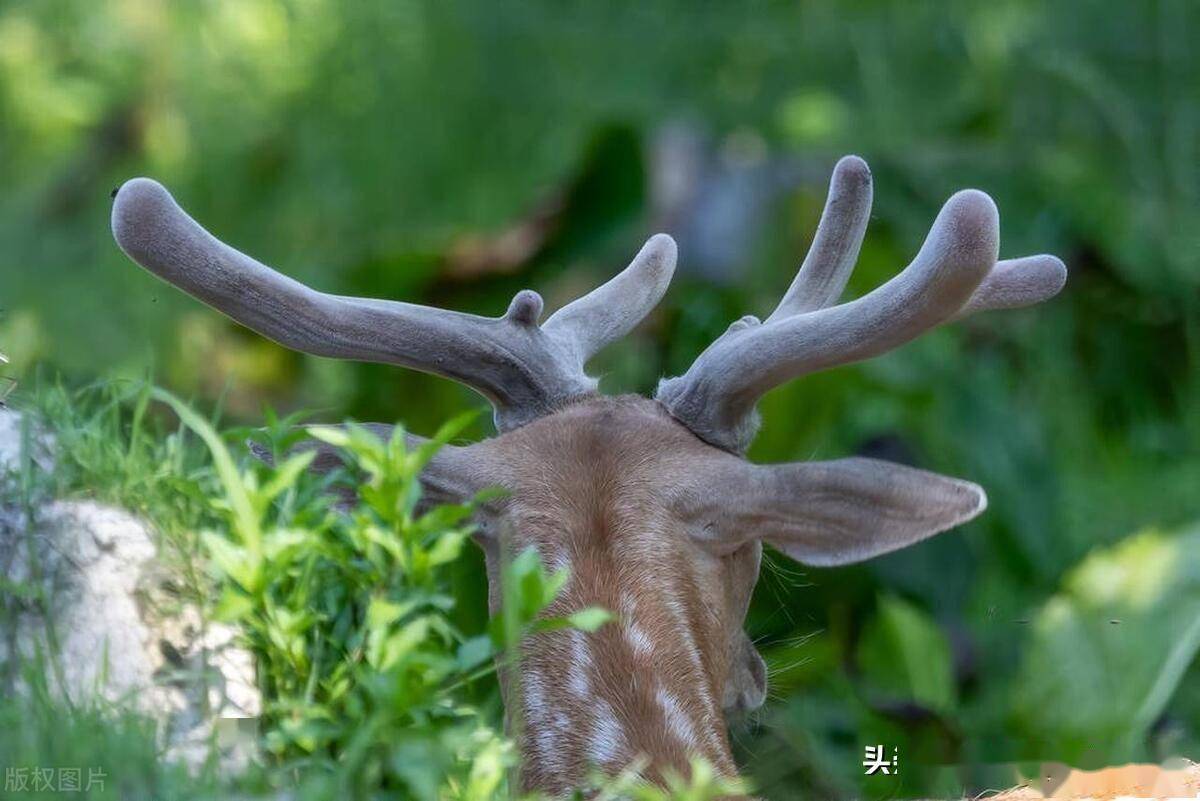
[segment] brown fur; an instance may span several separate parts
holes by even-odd
[[[520,741],[524,758],[523,787],[556,793],[570,789],[592,767],[617,770],[639,755],[649,760],[648,776],[657,777],[667,768],[686,774],[689,757],[702,756],[727,775],[735,774],[721,709],[733,657],[744,643],[741,626],[758,570],[759,546],[755,543],[720,557],[692,537],[674,508],[680,486],[671,477],[695,474],[698,461],[735,458],[699,440],[654,402],[638,397],[592,398],[483,444],[493,465],[504,465],[500,483],[511,492],[500,513],[500,548],[514,555],[532,544],[550,565],[565,558],[573,578],[546,614],[559,616],[595,604],[624,617],[585,637],[594,668],[587,674],[592,696],[580,698],[568,685],[582,667],[574,664],[573,638],[584,636],[566,630],[538,635],[525,644],[521,669],[524,676],[532,672],[544,680],[548,716],[566,725],[556,728],[555,755],[538,748],[544,717],[525,721]],[[608,703],[623,732],[623,745],[606,764],[592,766],[590,757],[597,704]],[[667,722],[656,692],[668,692],[695,727],[698,743],[691,751]],[[489,547],[488,567],[493,611],[499,606],[499,548]],[[523,710],[523,687],[509,676],[503,687],[511,717]],[[653,645],[651,653],[637,653],[625,631],[632,621]]]

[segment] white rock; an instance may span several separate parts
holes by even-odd
[[[23,415],[11,409],[0,407],[0,475],[20,470],[23,432]],[[49,471],[52,467],[52,461],[49,456],[50,436],[33,428],[30,433],[30,442],[32,446],[32,459],[43,471]]]
[[[223,765],[236,770],[254,756],[248,747],[254,737],[236,737],[230,746],[221,721],[251,723],[262,712],[251,653],[237,645],[234,628],[204,621],[194,605],[186,604],[175,589],[180,583],[160,557],[158,537],[149,525],[127,511],[88,500],[59,500],[35,510],[30,521],[22,510],[0,503],[0,573],[9,581],[37,591],[13,597],[16,608],[13,637],[0,637],[0,662],[9,658],[10,643],[24,660],[40,653],[53,655],[47,678],[53,692],[78,704],[100,697],[150,715],[158,721],[168,755],[198,767],[208,756],[214,742]],[[17,414],[0,409],[0,486],[0,499],[14,498],[12,478],[20,463],[21,423]]]

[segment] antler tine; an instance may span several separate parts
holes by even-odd
[[[1039,303],[1056,295],[1064,286],[1067,279],[1067,270],[1063,261],[1053,255],[1042,254],[997,262],[971,297],[954,318],[958,319],[980,311],[1019,308]]]
[[[871,173],[867,164],[859,156],[844,156],[834,168],[827,199],[811,246],[794,280],[777,307],[768,318],[767,322],[827,307],[839,299],[854,268],[869,220],[873,193]]]
[[[671,413],[706,441],[736,452],[746,450],[758,425],[754,408],[759,397],[773,387],[803,374],[875,356],[898,346],[954,316],[963,307],[995,263],[998,246],[998,213],[992,200],[982,192],[967,189],[952,196],[941,211],[914,262],[893,279],[858,300],[728,332],[699,356],[684,376],[662,382],[656,395]]]
[[[562,325],[563,333],[545,330],[538,325],[543,303],[538,293],[526,289],[516,294],[504,317],[488,318],[401,302],[338,296],[319,292],[277,272],[219,241],[188,216],[160,183],[140,177],[127,182],[116,194],[112,214],[113,233],[120,247],[138,264],[244,325],[288,347],[314,355],[389,363],[441,375],[469,386],[492,401],[499,430],[515,428],[595,390],[596,382],[583,372],[588,346],[609,341],[632,327],[661,296],[645,288],[647,274],[654,286],[669,279],[674,262],[674,248],[657,239],[642,252],[649,256],[612,281],[617,289],[602,292],[606,304],[627,304],[621,312],[580,317],[577,325]],[[605,329],[588,337],[578,329],[591,322]]]
[[[872,200],[871,170],[861,158],[852,155],[843,157],[834,168],[826,203],[809,251],[794,281],[766,322],[827,307],[839,299],[854,268],[869,220]],[[1064,263],[1055,256],[1044,254],[997,262],[954,319],[985,310],[1018,308],[1039,303],[1057,294],[1065,284],[1067,274]]]
[[[737,453],[747,449],[757,428],[756,400],[769,389],[803,374],[871,357],[903,344],[938,324],[982,310],[1026,306],[1046,300],[1062,289],[1066,279],[1066,266],[1054,256],[1039,255],[998,262],[998,212],[990,197],[974,189],[958,192],[945,203],[914,262],[889,282],[857,300],[833,307],[853,268],[867,224],[871,199],[870,170],[861,159],[849,155],[839,162],[832,177],[829,196],[808,255],[783,300],[763,325],[751,316],[740,319],[702,353],[683,376],[661,381],[656,397],[678,419],[704,440]]]
[[[648,240],[627,268],[609,281],[554,313],[542,327],[547,333],[570,345],[581,363],[612,342],[628,333],[661,299],[671,281],[677,257],[677,248],[673,239],[665,234],[657,234]]]

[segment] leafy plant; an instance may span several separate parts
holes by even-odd
[[[162,759],[155,723],[127,709],[98,701],[67,705],[53,689],[43,657],[23,665],[24,690],[0,696],[0,767],[4,775],[4,797],[33,801],[50,801],[74,794],[98,801],[132,798],[215,799],[223,797],[217,778],[208,769],[193,775],[183,766]]]
[[[956,702],[952,662],[949,644],[937,625],[921,610],[910,603],[894,596],[886,596],[881,599],[877,617],[869,624],[860,647],[860,662],[864,672],[879,685],[877,689],[889,693],[892,697],[917,704],[940,713],[952,712]]]
[[[386,442],[362,426],[308,428],[307,434],[345,454],[347,467],[322,480],[305,473],[316,451],[293,448],[301,437],[289,428],[291,420],[271,420],[264,439],[273,445],[276,466],[236,464],[222,438],[208,422],[170,394],[156,389],[152,396],[168,404],[209,448],[222,494],[214,500],[225,526],[202,534],[218,586],[215,617],[240,625],[257,658],[259,683],[267,700],[265,746],[286,768],[320,767],[316,780],[323,790],[363,793],[386,788],[416,799],[487,799],[498,792],[515,760],[513,749],[484,712],[465,703],[460,689],[492,671],[493,656],[516,662],[519,640],[528,633],[571,626],[591,630],[610,619],[606,611],[589,607],[564,618],[541,617],[569,576],[566,570],[547,575],[534,549],[521,553],[506,566],[504,612],[485,633],[468,636],[450,622],[456,599],[448,590],[445,567],[458,558],[472,532],[471,515],[485,494],[466,504],[422,508],[419,474],[440,447],[462,430],[473,414],[452,420],[429,442],[410,449],[399,426]],[[338,510],[330,504],[332,489],[358,498],[352,509]]]
[[[0,700],[0,751],[15,769],[48,765],[85,766],[104,774],[107,784],[97,797],[126,793],[196,800],[290,789],[298,798],[375,797],[469,801],[513,796],[508,774],[518,764],[514,746],[499,730],[496,705],[469,703],[473,686],[482,683],[486,700],[495,662],[519,670],[519,643],[528,634],[566,628],[594,630],[612,618],[603,608],[585,608],[560,618],[542,614],[569,578],[566,570],[548,573],[533,549],[518,554],[505,565],[502,610],[482,632],[466,633],[450,622],[458,601],[449,590],[447,570],[465,549],[474,505],[428,507],[422,503],[418,474],[437,449],[469,422],[468,416],[451,421],[425,446],[409,448],[400,429],[386,442],[360,426],[298,428],[298,414],[281,419],[268,412],[266,429],[217,431],[215,424],[169,393],[138,382],[98,383],[72,393],[57,384],[39,394],[41,422],[52,437],[58,465],[48,473],[28,464],[22,482],[40,487],[29,503],[79,491],[139,508],[174,532],[164,540],[172,560],[190,563],[188,596],[205,602],[210,615],[236,625],[253,651],[265,709],[259,740],[268,769],[220,776],[212,763],[197,777],[164,759],[155,722],[117,705],[88,701],[70,707],[48,690],[49,668],[40,661],[9,666],[23,671],[29,691]],[[685,776],[670,775],[663,789],[643,781],[638,762],[616,778],[595,777],[590,786],[597,799],[705,801],[744,791],[745,783],[720,777],[702,761]],[[324,477],[308,472],[314,439],[341,451],[346,466]],[[229,444],[249,435],[268,445],[274,464],[235,458]],[[168,420],[155,400],[173,409],[179,425]]]
[[[475,711],[448,690],[494,655],[491,641],[458,632],[447,617],[456,600],[446,592],[442,568],[458,556],[469,534],[472,505],[442,506],[419,513],[419,472],[441,444],[466,422],[463,418],[445,427],[431,443],[410,451],[400,430],[386,443],[362,427],[311,429],[310,434],[344,451],[350,466],[324,482],[306,475],[314,450],[281,456],[277,468],[236,464],[218,433],[204,419],[167,393],[156,392],[208,446],[223,495],[215,500],[226,526],[202,535],[219,587],[215,616],[239,624],[257,657],[258,677],[266,702],[266,747],[287,767],[319,766],[321,757],[333,760],[319,781],[344,792],[363,793],[379,787],[403,790],[407,798],[490,798],[513,763],[511,746]],[[336,511],[319,489],[353,478],[359,503],[347,512]]]
[[[594,801],[712,801],[734,795],[744,795],[750,792],[750,784],[747,780],[720,776],[706,760],[698,758],[691,762],[689,775],[685,777],[675,772],[669,772],[665,777],[665,786],[661,787],[647,783],[639,775],[645,765],[639,762],[627,768],[621,775],[609,780],[597,780],[591,790],[579,790],[572,796],[576,799],[590,798]]]
[[[1033,742],[1051,743],[1050,754],[1026,754],[1029,758],[1050,757],[1096,766],[1136,760],[1165,758],[1168,754],[1147,753],[1147,732],[1160,720],[1200,645],[1200,530],[1192,529],[1172,534],[1151,530],[1135,534],[1113,547],[1090,555],[1064,579],[1062,591],[1046,602],[1035,619],[1019,678],[1020,696],[1014,698],[1014,717]]]

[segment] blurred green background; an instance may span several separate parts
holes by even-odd
[[[1193,44],[1200,34],[1200,7],[1186,2],[795,3],[345,3],[323,0],[163,3],[134,0],[44,0],[0,4],[0,348],[11,360],[4,373],[28,387],[36,370],[82,382],[99,375],[145,375],[210,407],[221,396],[232,419],[254,424],[264,406],[316,409],[319,419],[403,420],[421,434],[481,399],[449,382],[401,370],[302,357],[254,336],[134,266],[116,249],[108,229],[109,191],[136,174],[161,179],[196,218],[229,243],[324,291],[412,300],[497,316],[518,288],[537,287],[552,310],[620,269],[652,231],[667,230],[680,240],[680,268],[669,294],[645,325],[593,362],[606,392],[650,392],[659,376],[676,374],[737,315],[768,312],[790,281],[812,235],[835,158],[853,151],[873,165],[874,218],[850,294],[862,294],[907,263],[944,198],[965,185],[987,190],[1001,207],[1003,257],[1051,251],[1069,264],[1066,291],[1044,307],[976,316],[872,362],[809,377],[768,395],[753,459],[779,461],[869,453],[973,479],[988,488],[991,508],[976,522],[911,550],[848,570],[808,570],[775,558],[764,572],[747,627],[773,668],[771,703],[734,732],[740,760],[768,798],[916,795],[1008,785],[1013,774],[987,765],[1047,759],[1087,766],[1200,754],[1200,425],[1200,72]],[[898,748],[900,775],[863,777],[863,746]],[[484,615],[483,575],[476,561],[459,578],[473,614]]]

